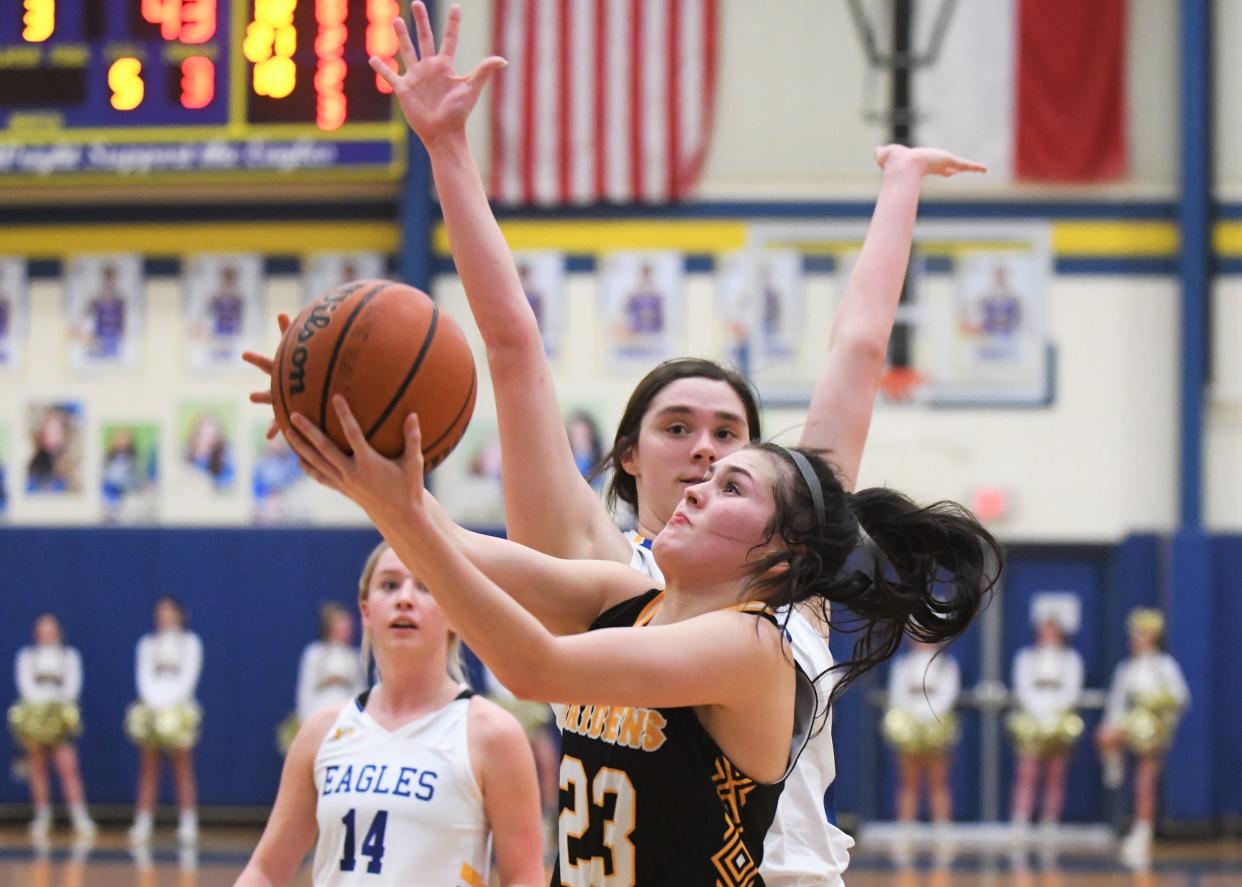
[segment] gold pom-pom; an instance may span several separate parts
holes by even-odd
[[[936,754],[943,753],[957,741],[959,731],[956,716],[951,712],[937,719],[920,720],[906,712],[894,709],[886,712],[882,722],[882,732],[887,741],[901,753],[909,755]]]
[[[126,710],[125,729],[132,741],[141,746],[162,749],[184,749],[193,747],[197,742],[202,719],[201,710],[195,703],[183,703],[156,710],[140,702],[135,702]]]
[[[77,704],[65,702],[40,702],[21,701],[8,709],[8,720],[11,731],[20,741],[46,747],[51,747],[73,739],[81,733],[81,716]]]
[[[286,755],[297,733],[301,726],[301,722],[296,712],[292,712],[281,721],[276,730],[276,746],[282,755]]]
[[[1041,721],[1026,711],[1013,711],[1005,720],[1012,741],[1020,753],[1044,756],[1056,756],[1064,753],[1080,738],[1084,730],[1084,723],[1081,717],[1072,711],[1064,712],[1050,720]]]

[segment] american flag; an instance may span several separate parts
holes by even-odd
[[[500,204],[551,205],[606,203],[662,203],[686,198],[699,178],[710,133],[716,74],[718,0],[496,0],[493,51],[509,60],[509,67],[493,80],[491,194]]]

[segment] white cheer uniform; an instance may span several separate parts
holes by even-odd
[[[306,647],[299,662],[297,693],[297,716],[303,723],[318,710],[352,700],[367,687],[359,649],[350,645],[317,640]]]
[[[27,646],[20,649],[15,661],[15,674],[17,687],[21,701],[31,703],[76,703],[81,691],[82,679],[82,669],[80,656],[74,648],[57,644]]]
[[[1178,664],[1168,653],[1154,651],[1138,656],[1133,656],[1122,661],[1114,672],[1103,717],[1105,723],[1115,726],[1121,725],[1129,708],[1141,697],[1168,692],[1177,704],[1178,709],[1183,710],[1189,705],[1190,695],[1184,676]]]
[[[202,666],[203,654],[201,641],[195,633],[179,629],[169,629],[142,636],[137,647],[137,688],[140,701],[155,711],[183,704],[196,704],[194,697]]]
[[[319,837],[313,864],[314,887],[487,884],[491,831],[485,817],[483,796],[471,766],[467,737],[470,690],[465,691],[442,708],[391,731],[382,728],[365,710],[367,693],[346,704],[322,742],[314,762]]]
[[[831,713],[824,714],[834,682],[826,673],[834,664],[827,643],[816,628],[798,611],[785,607],[776,611],[777,624],[784,623],[788,612],[787,634],[795,661],[812,681],[824,674],[815,684],[817,698],[814,731],[786,781],[778,802],[774,819],[764,841],[764,854],[759,871],[768,887],[841,887],[843,874],[849,864],[849,849],[855,845],[853,839],[827,819],[825,796],[835,779],[835,760],[831,732]],[[662,588],[665,580],[652,554],[639,534],[631,533],[628,538],[634,551],[629,566],[647,575]]]
[[[1020,709],[1035,718],[1040,725],[1045,728],[1056,722],[1061,716],[1077,707],[1084,685],[1084,668],[1081,656],[1073,648],[1051,645],[1036,645],[1020,649],[1013,666],[1013,691]]]
[[[939,720],[953,713],[960,690],[960,671],[956,660],[944,653],[916,648],[894,659],[889,675],[888,690],[888,709],[904,712],[921,721]]]

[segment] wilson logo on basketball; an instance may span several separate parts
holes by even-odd
[[[411,413],[419,415],[426,472],[437,466],[461,439],[473,412],[477,387],[476,371],[469,345],[460,328],[426,294],[414,288],[387,280],[365,280],[353,282],[323,295],[303,310],[285,333],[276,354],[272,383],[273,408],[278,426],[288,432],[290,414],[301,413],[346,452],[350,449],[332,401],[333,395],[343,395],[372,448],[388,458],[399,456],[405,447],[404,422]]]

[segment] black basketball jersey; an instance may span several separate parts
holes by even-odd
[[[638,885],[703,885],[759,887],[764,883],[758,872],[766,833],[772,821],[783,783],[757,784],[734,766],[699,722],[693,707],[649,708],[573,705],[557,710],[562,733],[559,851],[551,885]],[[644,625],[654,614],[663,593],[653,590],[604,611],[590,629]],[[769,611],[759,611],[755,616],[776,621]]]

